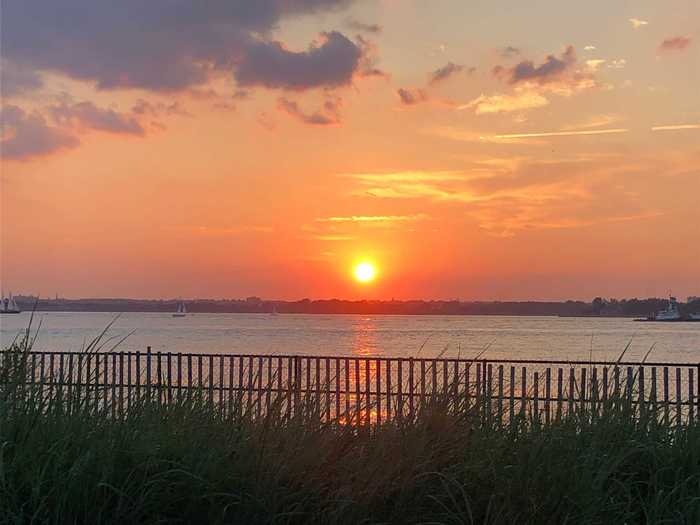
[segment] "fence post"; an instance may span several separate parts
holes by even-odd
[[[294,356],[293,361],[294,359],[294,411],[295,415],[298,415],[300,405],[301,385],[301,377],[302,373],[301,366],[301,361],[299,356]]]
[[[414,365],[413,357],[409,357],[408,363],[409,369],[409,416],[410,420],[413,421],[414,417]]]
[[[152,401],[151,394],[151,365],[152,367],[151,358],[152,354],[151,353],[151,347],[147,345],[146,360],[146,391],[147,399],[149,403]]]

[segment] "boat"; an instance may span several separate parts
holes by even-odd
[[[22,312],[17,305],[11,293],[10,293],[8,297],[4,297],[0,303],[0,314],[18,314]]]
[[[177,310],[176,312],[171,315],[174,317],[185,317],[187,313],[185,305],[183,301],[179,301],[178,303]]]
[[[666,309],[657,312],[653,319],[656,321],[678,321],[682,319],[682,317],[678,305],[676,297],[670,296],[669,299],[669,304]]]
[[[691,321],[700,322],[700,313],[690,313],[688,316],[688,320]]]
[[[642,319],[635,319],[635,321],[666,322],[671,322],[694,321],[693,316],[697,314],[691,314],[685,318],[681,313],[676,297],[669,296],[669,305],[663,310],[658,311],[654,314]]]

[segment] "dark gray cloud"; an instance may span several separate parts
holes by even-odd
[[[359,47],[339,32],[324,33],[322,42],[312,44],[307,51],[299,52],[288,51],[280,42],[260,41],[250,46],[242,60],[235,65],[235,73],[238,84],[242,86],[260,85],[270,88],[279,88],[291,90],[302,90],[320,86],[332,87],[349,84],[360,63],[362,53]]]
[[[314,53],[289,53],[280,44],[266,40],[270,31],[282,20],[289,17],[345,7],[354,0],[214,0],[203,2],[192,0],[121,0],[117,2],[103,2],[92,0],[3,0],[2,33],[3,56],[16,64],[37,71],[59,72],[79,80],[94,81],[99,88],[141,88],[160,91],[179,90],[203,84],[214,71],[231,71],[236,64],[241,64],[245,83],[250,84],[308,87],[324,86],[327,76],[323,71],[305,71],[312,80],[302,81],[296,67],[327,67],[332,58],[349,61],[336,66],[329,76],[331,85],[347,80],[347,69],[354,63],[353,52],[348,40],[334,35]],[[274,64],[293,78],[288,80],[266,69]],[[253,62],[258,58],[264,61],[260,78]]]
[[[569,45],[559,58],[554,55],[548,55],[543,63],[536,66],[533,61],[527,60],[520,62],[513,67],[509,68],[501,66],[496,66],[493,71],[497,76],[505,77],[509,83],[514,84],[522,82],[536,82],[542,84],[558,80],[573,68],[576,64],[577,59],[575,49]]]
[[[358,31],[366,33],[375,34],[380,34],[383,30],[382,26],[378,24],[370,24],[364,23],[354,19],[347,19],[345,23],[346,27],[354,31]]]
[[[3,159],[12,160],[25,160],[53,153],[60,150],[76,147],[79,143],[78,139],[65,130],[49,125],[44,117],[37,113],[28,113],[19,107],[12,105],[5,105],[0,112],[0,120],[2,124],[2,140],[0,144],[0,150]]]
[[[49,108],[49,112],[57,124],[63,127],[80,127],[113,133],[122,134],[145,135],[145,130],[137,119],[132,116],[120,113],[114,110],[100,108],[88,101],[76,103],[62,103]]]
[[[282,97],[278,99],[278,108],[291,116],[306,124],[320,126],[335,125],[340,123],[340,107],[343,101],[339,98],[326,100],[322,108],[315,112],[310,114],[303,112],[297,103],[288,99]]]
[[[691,37],[678,36],[663,40],[659,47],[659,51],[681,51],[685,49],[690,46],[691,41]]]
[[[506,46],[500,50],[500,55],[504,58],[511,58],[516,56],[520,54],[520,49],[516,47],[512,46]]]
[[[419,103],[427,101],[428,99],[427,93],[422,89],[414,89],[398,88],[397,93],[403,105],[415,105]]]
[[[465,71],[465,66],[463,65],[456,64],[452,62],[448,62],[446,65],[430,73],[429,80],[429,84],[432,85],[439,83],[460,72]],[[471,68],[467,70],[470,74],[475,69]]]
[[[156,117],[177,115],[175,116],[191,116],[191,114],[184,109],[178,101],[175,101],[169,104],[158,102],[150,102],[140,98],[134,105],[131,110],[134,115]]]

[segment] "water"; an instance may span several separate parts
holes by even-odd
[[[578,360],[615,360],[631,340],[631,347],[624,359],[638,360],[654,345],[649,360],[700,363],[700,323],[635,323],[631,319],[595,318],[456,316],[267,315],[263,314],[190,314],[184,318],[173,318],[170,314],[150,313],[125,313],[120,315],[107,334],[118,339],[128,336],[117,349],[135,351],[151,346],[153,351],[209,353],[291,354],[368,356],[473,357],[487,349],[483,356],[489,358]],[[50,312],[35,314],[35,324],[42,321],[36,350],[78,350],[102,331],[117,314],[97,313]],[[3,348],[29,323],[30,313],[0,317],[0,339]]]

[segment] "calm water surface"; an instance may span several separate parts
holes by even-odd
[[[295,354],[435,357],[439,355],[472,357],[487,349],[483,357],[534,359],[584,359],[615,360],[630,341],[631,347],[624,359],[638,360],[653,346],[650,358],[657,361],[700,362],[700,323],[636,323],[629,319],[532,317],[459,316],[268,315],[264,314],[190,314],[184,318],[174,318],[169,314],[147,313],[125,313],[120,315],[107,334],[118,338],[129,336],[117,347],[122,350],[143,350],[150,345],[154,351],[208,353]],[[37,350],[78,350],[102,331],[117,314],[52,312],[35,314],[35,327],[41,321]],[[29,323],[30,313],[0,317],[0,339],[4,348]]]

